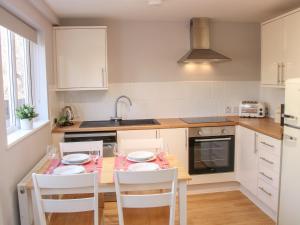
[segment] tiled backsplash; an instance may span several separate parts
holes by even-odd
[[[124,103],[119,104],[119,111],[125,118],[150,118],[204,116],[224,115],[226,111],[226,107],[230,107],[231,113],[227,111],[230,114],[237,113],[237,108],[241,100],[255,100],[260,99],[260,93],[261,89],[259,83],[255,81],[186,81],[182,82],[156,82],[134,83],[119,83],[109,84],[109,91],[95,91],[73,92],[57,93],[61,108],[66,105],[70,105],[74,107],[78,120],[95,120],[108,119],[114,115],[114,103],[116,98],[121,95],[128,95],[131,99],[133,104],[130,108],[124,99]],[[264,98],[268,101],[273,101],[272,95],[263,90]],[[279,99],[277,94],[275,100]]]

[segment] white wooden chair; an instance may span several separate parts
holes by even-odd
[[[96,172],[87,174],[69,175],[65,176],[61,175],[56,175],[32,174],[36,203],[40,225],[47,225],[45,213],[70,213],[90,211],[94,211],[94,225],[98,225],[98,173]],[[84,198],[68,199],[55,199],[43,198],[46,196],[66,194],[78,194],[85,193],[93,194],[93,197]]]
[[[170,169],[155,171],[139,172],[117,171],[114,172],[114,177],[117,200],[118,213],[119,219],[119,225],[124,225],[123,208],[150,208],[168,206],[170,210],[169,225],[174,225],[175,221],[176,196],[177,186],[177,169],[175,168]],[[142,191],[146,191],[159,190],[163,189],[167,192],[157,192],[157,194],[142,194],[138,195],[134,194],[130,194],[129,190],[137,190]]]
[[[128,153],[139,150],[145,150],[155,152],[160,149],[163,149],[164,147],[164,143],[163,139],[121,139],[119,144],[118,147],[120,151],[128,154]]]
[[[82,152],[99,151],[100,153],[100,157],[104,156],[103,155],[103,141],[88,141],[84,142],[60,142],[60,149],[61,157],[63,157],[65,153],[71,153]]]

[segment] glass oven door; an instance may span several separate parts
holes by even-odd
[[[221,136],[199,137],[193,137],[189,139],[189,174],[198,174],[217,173],[234,171],[234,135],[229,135],[227,136]]]

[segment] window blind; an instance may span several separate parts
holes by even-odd
[[[25,38],[37,43],[37,32],[35,29],[28,25],[18,18],[10,13],[6,10],[4,8],[0,7],[0,25],[24,37]]]

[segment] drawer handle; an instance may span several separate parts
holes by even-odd
[[[269,196],[271,197],[272,195],[270,192],[266,191],[263,187],[259,187],[259,189]]]
[[[269,147],[274,148],[274,145],[269,144],[263,141],[260,143]]]
[[[260,157],[260,159],[272,165],[274,164],[274,162],[267,159],[263,157]]]
[[[265,174],[264,172],[261,172],[259,173],[268,179],[272,181],[273,181],[273,178]]]

